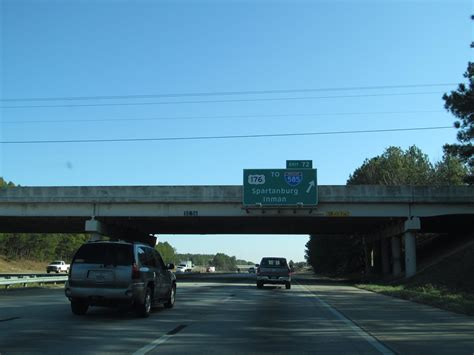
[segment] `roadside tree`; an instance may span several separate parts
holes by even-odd
[[[178,260],[176,260],[176,249],[173,247],[167,242],[159,242],[155,249],[157,249],[161,255],[165,264],[178,262]]]
[[[465,163],[470,173],[466,176],[465,181],[470,184],[474,184],[474,148],[473,144],[474,136],[474,62],[469,62],[464,76],[468,81],[467,85],[463,83],[459,84],[457,90],[443,96],[445,103],[445,108],[459,119],[454,122],[454,126],[458,129],[457,138],[460,144],[447,144],[443,147],[446,153],[458,157],[461,162]]]

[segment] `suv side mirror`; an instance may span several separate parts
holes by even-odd
[[[175,265],[172,263],[170,263],[166,265],[166,268],[169,270],[171,270],[175,268]]]
[[[256,268],[260,267],[260,264],[255,264],[255,267],[258,267]]]

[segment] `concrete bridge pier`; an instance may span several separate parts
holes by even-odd
[[[85,221],[85,232],[89,234],[90,238],[89,240],[92,241],[98,241],[103,239],[103,237],[107,235],[105,225],[101,222],[92,217],[91,219]]]
[[[157,237],[143,232],[122,226],[113,225],[105,223],[96,219],[93,216],[90,220],[86,220],[85,227],[85,232],[90,234],[90,241],[102,240],[104,236],[108,236],[112,239],[117,239],[130,241],[141,242],[152,246],[153,248],[157,243]]]
[[[389,273],[389,252],[388,237],[390,240],[392,275],[395,277],[399,277],[402,273],[401,257],[402,247],[402,239],[403,237],[404,250],[405,272],[405,277],[408,278],[416,274],[416,232],[421,229],[420,217],[413,217],[388,226],[381,231],[381,247],[382,269],[383,274],[386,275]]]
[[[93,233],[89,233],[89,241],[98,241],[103,239],[103,236],[99,233],[91,232]]]
[[[401,240],[399,236],[392,236],[391,239],[392,262],[392,272],[393,276],[398,277],[401,273]]]
[[[404,239],[405,253],[405,277],[408,278],[416,274],[416,231],[421,230],[421,224],[419,218],[413,218],[405,221],[404,230],[405,230],[403,235]]]
[[[387,238],[382,237],[380,241],[380,245],[381,251],[380,249],[381,264],[382,274],[385,276],[389,274],[390,272],[390,264],[389,247],[389,243]]]

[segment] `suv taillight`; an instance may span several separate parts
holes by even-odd
[[[140,278],[140,274],[138,266],[136,263],[133,263],[132,266],[132,279],[138,279]]]

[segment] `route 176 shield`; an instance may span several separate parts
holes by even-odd
[[[288,185],[293,186],[298,186],[303,180],[303,173],[301,172],[285,172],[284,174],[284,178]]]

